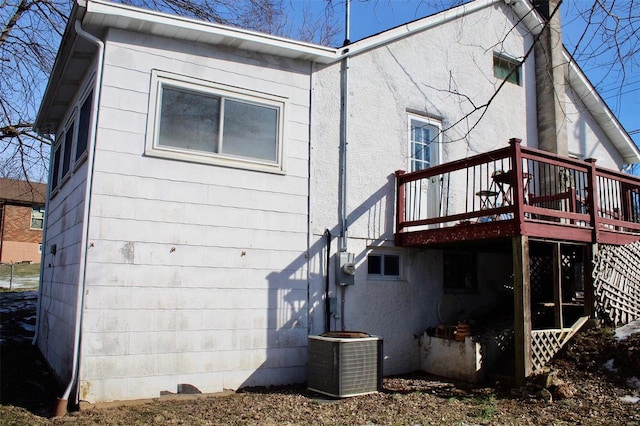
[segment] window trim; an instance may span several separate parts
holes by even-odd
[[[442,150],[440,149],[443,139],[443,130],[442,121],[425,116],[413,113],[407,113],[407,170],[414,171],[412,166],[414,161],[413,154],[412,121],[418,121],[424,123],[425,125],[435,127],[438,131],[437,141],[431,149],[431,167],[435,165],[441,164],[441,160]]]
[[[32,206],[32,208],[30,220],[30,225],[29,229],[31,230],[35,230],[42,231],[44,228],[45,207]],[[38,219],[42,220],[42,226],[38,228],[37,227],[33,227],[34,213],[34,212],[37,208],[40,213],[41,213],[41,217],[36,219]]]
[[[96,95],[94,94],[95,85],[90,81],[76,105],[77,110],[75,139],[73,145],[72,154],[74,158],[73,163],[73,169],[74,171],[85,161],[88,156],[89,145],[91,137],[93,123],[95,99],[92,98]],[[82,109],[89,98],[91,95],[91,101],[89,105],[87,128],[87,144],[83,152],[78,155],[78,142],[80,127],[80,122],[83,116],[82,113]]]
[[[81,155],[76,158],[79,125],[80,111],[85,102],[90,94],[95,94],[95,73],[91,73],[89,77],[83,81],[82,89],[78,91],[72,102],[63,122],[64,124],[59,127],[56,138],[52,146],[51,172],[49,177],[50,189],[49,199],[53,199],[66,183],[75,173],[88,156],[88,149],[90,141],[93,123],[95,99],[92,99],[91,106],[89,110],[89,131],[87,143],[87,147]],[[66,137],[69,129],[72,129],[73,135],[69,150],[69,165],[66,173],[62,175]],[[59,158],[56,159],[57,152],[59,152]],[[55,181],[55,185],[51,184]]]
[[[147,123],[147,136],[145,146],[145,152],[146,156],[243,169],[283,174],[285,170],[284,151],[285,131],[284,118],[287,107],[287,98],[198,79],[157,70],[152,70],[151,77],[151,86],[149,98],[149,115]],[[241,102],[276,109],[277,118],[276,129],[276,162],[221,153],[209,153],[162,145],[158,144],[161,107],[162,90],[164,86],[206,95],[210,95]]]
[[[378,250],[370,250],[367,254],[366,260],[367,262],[367,276],[368,280],[373,281],[403,281],[403,256],[401,252],[397,251],[392,251],[388,250],[384,251]],[[390,275],[384,274],[384,257],[389,256],[397,257],[399,265],[398,268],[398,275]],[[369,273],[369,260],[371,256],[377,256],[381,257],[381,274],[375,274]]]
[[[523,62],[509,55],[503,53],[495,52],[494,50],[492,60],[492,69],[494,78],[503,81],[522,87],[523,85]],[[515,66],[515,73],[510,75],[512,79],[514,74],[516,77],[516,81],[513,81],[506,77],[501,77],[496,74],[496,66],[501,62],[506,63]]]

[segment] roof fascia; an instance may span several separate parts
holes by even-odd
[[[202,32],[232,38],[241,42],[244,49],[253,50],[259,50],[259,46],[268,46],[284,56],[298,58],[305,60],[322,63],[329,63],[335,61],[337,57],[337,49],[305,42],[285,38],[265,33],[218,24],[206,22],[184,17],[151,10],[143,9],[123,4],[97,0],[78,0],[78,5],[86,5],[85,19],[94,15],[117,17],[115,24],[109,26],[124,29],[130,28],[130,23],[153,23],[178,28],[184,31]],[[140,30],[144,32],[144,26],[140,25]]]
[[[611,141],[616,149],[627,164],[640,163],[640,151],[629,135],[578,65],[565,48],[563,48],[563,55],[568,64],[565,68],[565,78],[569,85],[577,94],[603,131]],[[504,0],[506,4],[510,5],[518,17],[534,36],[538,35],[544,26],[544,21],[536,11],[528,0]]]
[[[626,164],[631,164],[640,163],[640,149],[635,143],[616,117],[567,50],[563,48],[563,56],[569,65],[565,69],[565,77],[569,83],[570,87],[575,91],[579,98],[584,104],[603,131],[610,139],[622,157]]]
[[[61,84],[63,83],[62,76],[69,60],[71,59],[76,37],[74,26],[74,21],[81,18],[84,13],[84,9],[79,8],[74,4],[64,32],[61,38],[61,42],[47,84],[34,124],[34,129],[37,133],[42,135],[50,133],[58,129],[45,129],[41,127],[46,123],[43,122],[46,116],[48,116],[49,110],[55,100],[56,94]]]

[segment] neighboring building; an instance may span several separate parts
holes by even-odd
[[[526,0],[480,0],[398,27],[339,49],[329,48],[96,0],[75,4],[36,124],[40,132],[55,134],[45,253],[36,343],[60,379],[78,392],[72,399],[92,402],[153,397],[189,384],[204,392],[305,381],[307,376],[307,336],[330,330],[357,329],[384,337],[384,374],[402,373],[422,368],[424,330],[467,315],[480,317],[502,309],[516,329],[516,346],[523,348],[532,323],[519,315],[530,296],[513,296],[528,286],[529,274],[513,265],[528,263],[528,238],[555,226],[545,217],[555,218],[574,234],[557,233],[558,243],[574,239],[585,246],[600,234],[593,195],[582,177],[594,178],[595,166],[576,158],[598,157],[598,165],[619,170],[626,164],[640,162],[640,152],[561,45],[554,47],[566,63],[548,67],[561,70],[562,82],[545,83],[530,51],[543,20]],[[567,138],[550,143],[540,122],[548,94],[566,113],[550,121]],[[337,250],[354,254],[355,276],[335,271]],[[625,238],[640,239],[634,222],[626,213],[608,223],[626,229]],[[548,192],[558,178],[540,181],[540,177],[569,169],[561,191]],[[395,170],[438,172],[422,182]],[[498,171],[511,172],[498,193],[490,175]],[[630,177],[623,184],[624,194],[635,194],[640,182]],[[528,374],[527,351],[516,350],[520,370]],[[473,110],[504,85],[487,110]],[[551,235],[544,235],[535,254],[546,253]],[[511,253],[512,241],[526,248],[520,257]],[[587,260],[571,251],[572,265]],[[577,204],[568,217],[560,206]],[[523,139],[522,144],[506,144],[514,136]],[[559,154],[540,154],[542,146]],[[515,182],[527,176],[527,187]],[[345,93],[348,108],[340,107]]]
[[[40,263],[45,208],[46,184],[15,180],[14,179],[0,178],[0,263],[17,263],[21,262]]]

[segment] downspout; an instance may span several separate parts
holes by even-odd
[[[340,148],[340,217],[339,219],[341,232],[339,242],[339,251],[347,251],[347,234],[348,230],[347,215],[347,156],[348,134],[348,82],[349,60],[350,28],[350,0],[347,0],[345,5],[346,9],[345,16],[345,37],[342,54],[344,55],[342,60],[341,75],[341,92],[340,96],[341,102],[341,111]]]
[[[349,63],[350,25],[350,0],[346,0],[345,7],[345,37],[342,54],[344,55],[341,66],[341,107],[340,160],[340,175],[339,179],[340,201],[339,218],[341,234],[338,243],[338,252],[346,252],[348,244],[347,193],[348,189],[347,182],[347,156],[348,134],[348,119],[349,115],[348,106],[348,79]],[[340,305],[341,313],[340,317],[341,323],[341,330],[345,330],[344,306],[345,304],[345,285],[341,286],[341,301]]]
[[[45,209],[42,236],[42,244],[39,281],[36,314],[35,332],[32,341],[32,345],[36,346],[39,335],[39,331],[41,311],[41,304],[43,289],[43,280],[45,260],[46,250],[47,245],[46,241],[50,194],[51,190],[50,185],[47,185],[45,204]],[[51,151],[49,159],[49,174],[47,182],[51,182],[52,166],[55,148],[55,142],[54,140],[43,135],[40,135],[49,141],[51,147]]]
[[[63,394],[58,400],[54,416],[61,416],[66,414],[68,400],[72,389],[77,379],[80,353],[80,346],[82,311],[84,299],[84,291],[86,283],[86,270],[90,208],[96,140],[98,124],[98,111],[104,63],[104,43],[98,38],[87,32],[82,27],[79,19],[74,22],[77,35],[98,46],[98,60],[95,79],[95,85],[92,109],[92,117],[93,123],[89,140],[88,149],[87,181],[85,187],[85,196],[80,249],[80,267],[78,281],[74,343],[72,369],[72,376]]]

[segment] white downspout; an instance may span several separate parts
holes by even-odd
[[[80,350],[81,324],[86,280],[86,268],[88,241],[90,206],[92,187],[97,128],[98,128],[98,110],[101,91],[104,60],[104,45],[103,41],[84,30],[79,19],[75,23],[75,31],[81,37],[94,44],[98,47],[98,61],[96,71],[92,110],[92,124],[88,147],[87,181],[85,187],[85,196],[80,249],[80,265],[78,281],[75,328],[72,369],[72,376],[62,396],[58,399],[58,403],[56,407],[55,416],[61,416],[66,414],[68,400],[72,389],[77,379]]]
[[[36,313],[36,319],[34,336],[32,340],[32,345],[36,346],[39,335],[40,315],[43,286],[43,280],[47,240],[46,236],[47,232],[48,214],[50,195],[51,190],[50,185],[47,185],[45,204],[45,209],[43,225],[42,245],[41,254],[40,271],[37,302]],[[55,141],[43,135],[40,135],[45,139],[49,140],[51,148],[49,163],[49,174],[47,182],[51,182],[51,176],[53,172],[53,167],[52,167],[55,148]]]
[[[341,205],[339,222],[341,231],[338,243],[338,252],[346,252],[348,245],[348,223],[347,194],[348,190],[347,179],[347,164],[348,126],[349,109],[348,111],[348,76],[350,55],[348,54],[350,41],[350,0],[346,0],[345,7],[345,35],[342,64],[341,87],[341,117],[340,150],[340,201]],[[344,284],[341,288],[340,317],[341,329],[345,330],[345,287]]]

